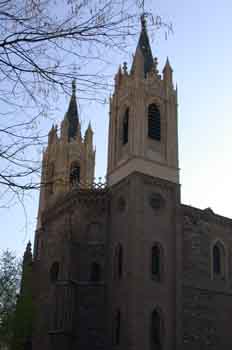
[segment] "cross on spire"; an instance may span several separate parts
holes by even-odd
[[[141,7],[144,15],[145,9],[145,0],[142,0],[141,3]]]

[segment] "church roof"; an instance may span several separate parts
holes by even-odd
[[[75,138],[75,137],[77,134],[79,124],[79,120],[77,104],[76,99],[76,85],[74,80],[72,83],[72,94],[69,105],[68,110],[66,114],[66,117],[69,123],[68,128],[68,139]]]
[[[134,59],[132,66],[132,71],[134,70],[136,55],[138,55],[138,51],[140,51],[142,53],[144,62],[144,68],[143,66],[144,72],[144,77],[146,77],[147,73],[149,73],[154,67],[154,63],[148,35],[146,25],[146,21],[143,15],[141,18],[141,24],[142,26],[140,36],[136,50],[135,56]]]

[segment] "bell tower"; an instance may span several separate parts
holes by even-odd
[[[179,184],[178,156],[177,119],[177,89],[174,89],[173,84],[172,70],[168,58],[163,71],[163,75],[159,75],[157,58],[153,59],[144,16],[143,15],[141,20],[142,26],[139,40],[133,60],[132,66],[129,73],[125,62],[122,69],[120,66],[115,78],[115,90],[110,102],[109,144],[108,145],[108,183],[110,186],[115,184],[133,172],[138,172],[155,177],[167,180]]]
[[[52,127],[48,135],[48,145],[43,154],[42,167],[42,174],[40,196],[38,219],[38,227],[40,227],[41,215],[43,210],[48,206],[52,205],[61,194],[64,194],[76,187],[84,189],[85,188],[89,188],[93,182],[95,165],[95,151],[93,145],[93,132],[90,122],[83,138],[79,119],[76,96],[76,85],[74,80],[72,83],[72,93],[67,111],[61,124],[60,135],[58,135],[58,128],[56,125]]]

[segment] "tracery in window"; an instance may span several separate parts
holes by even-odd
[[[160,111],[157,105],[155,104],[150,104],[148,107],[148,136],[152,139],[159,141],[161,140],[161,128]]]

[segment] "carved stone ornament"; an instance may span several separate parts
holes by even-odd
[[[124,197],[120,196],[118,199],[117,203],[117,207],[120,212],[126,211],[125,210],[126,206],[126,202]]]
[[[156,210],[163,208],[165,204],[165,200],[164,199],[161,195],[160,193],[152,193],[149,198],[149,202],[151,207]]]

